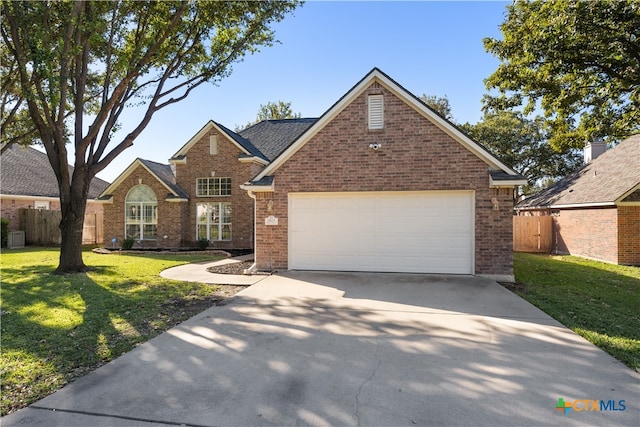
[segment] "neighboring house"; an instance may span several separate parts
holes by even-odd
[[[552,215],[552,252],[562,254],[570,254],[625,265],[640,265],[640,133],[627,139],[608,151],[603,143],[588,144],[585,150],[585,161],[589,163],[579,170],[537,194],[517,204],[516,209],[520,215]]]
[[[138,159],[100,196],[105,203],[105,244],[110,247],[112,239],[135,238],[141,246],[175,247],[192,244],[198,238],[207,237],[215,248],[255,248],[256,270],[296,269],[474,274],[513,279],[512,247],[513,188],[527,181],[377,68],[371,71],[318,119],[266,121],[237,133],[211,121],[164,165]]]
[[[60,210],[59,190],[57,180],[46,154],[31,147],[25,147],[17,145],[11,145],[0,157],[0,167],[1,171],[0,192],[1,216],[9,220],[10,231],[19,230],[21,226],[18,213],[20,208],[33,209]],[[91,183],[87,202],[86,213],[91,214],[102,213],[102,205],[94,200],[110,184],[98,178],[94,178]],[[74,169],[69,165],[70,171]]]

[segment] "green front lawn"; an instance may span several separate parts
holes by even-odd
[[[201,255],[119,254],[101,255],[85,251],[84,262],[95,270],[90,273],[60,276],[50,274],[57,265],[59,254],[57,249],[28,248],[23,250],[3,250],[1,257],[1,351],[0,355],[1,409],[2,416],[25,406],[55,391],[74,378],[82,375],[130,350],[139,344],[214,304],[223,297],[218,287],[201,284],[171,281],[160,278],[159,272],[170,267],[190,262],[215,260],[212,256]]]
[[[552,256],[514,253],[514,270],[517,284],[512,290],[560,322],[630,367],[640,373],[640,268],[614,265],[570,256]]]

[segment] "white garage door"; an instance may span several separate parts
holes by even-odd
[[[473,274],[474,199],[472,191],[431,192],[365,192],[343,193],[293,193],[289,195],[289,268],[301,270],[320,270]]]

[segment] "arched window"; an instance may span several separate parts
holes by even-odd
[[[157,237],[157,199],[155,193],[149,186],[143,185],[137,185],[130,190],[126,196],[125,211],[125,234],[127,239],[144,240],[155,240]]]

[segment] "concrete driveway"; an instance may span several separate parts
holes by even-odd
[[[229,305],[211,308],[31,406],[2,419],[2,425],[91,426],[135,426],[164,425],[225,426],[284,425],[434,426],[615,425],[640,426],[640,376],[496,283],[473,277],[385,274],[290,272],[268,277],[239,294]],[[604,411],[579,411],[595,404],[575,400],[605,401]],[[555,409],[559,397],[576,407],[566,414]]]

